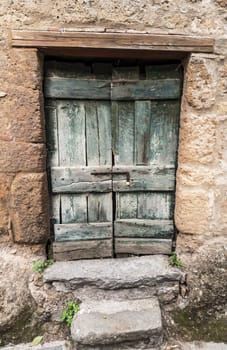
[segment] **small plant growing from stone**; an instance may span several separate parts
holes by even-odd
[[[54,263],[54,260],[52,259],[46,259],[48,260],[40,261],[35,261],[32,268],[33,272],[37,272],[42,273],[46,268]]]
[[[181,268],[183,267],[183,263],[181,259],[177,257],[177,256],[176,252],[172,252],[174,253],[169,257],[169,263],[171,266],[175,266],[176,267]]]
[[[66,322],[67,326],[70,327],[72,327],[71,326],[73,319],[74,316],[80,309],[79,305],[75,302],[73,301],[69,301],[66,306],[66,307],[63,311],[61,315],[61,320]]]

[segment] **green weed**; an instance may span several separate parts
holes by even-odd
[[[176,267],[181,268],[183,267],[183,263],[181,259],[177,257],[177,256],[176,252],[172,252],[174,253],[169,257],[169,263],[171,266],[175,266]]]
[[[80,309],[79,305],[75,302],[73,301],[69,301],[66,306],[66,307],[63,311],[61,315],[61,320],[66,322],[67,326],[70,327],[71,327],[72,321],[74,316]]]
[[[38,261],[34,262],[33,266],[32,268],[33,272],[37,272],[42,273],[46,268],[54,263],[54,260],[52,259],[47,259],[49,260],[42,261]]]

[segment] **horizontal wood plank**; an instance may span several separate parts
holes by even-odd
[[[112,223],[106,222],[107,223],[103,223],[75,224],[58,224],[54,225],[55,239],[57,242],[66,241],[90,240],[101,239],[111,239],[112,237]]]
[[[45,79],[44,93],[46,98],[60,98],[73,99],[106,100],[110,100],[110,82],[106,80],[83,80],[72,78],[60,78],[50,77]]]
[[[62,30],[56,31],[34,31],[12,30],[12,46],[17,47],[35,47],[40,48],[44,47],[93,48],[132,49],[175,51],[200,52],[213,52],[214,42],[214,38],[204,37],[197,37],[182,35],[166,35],[123,33],[99,33],[63,31]]]
[[[157,239],[149,238],[145,239],[135,238],[116,238],[115,241],[115,253],[118,254],[133,254],[137,255],[156,254],[164,254],[168,255],[171,254],[172,250],[172,240],[170,239]]]
[[[101,258],[113,257],[113,247],[112,240],[82,240],[84,241],[64,242],[53,242],[53,256],[56,261],[84,259]]]
[[[163,79],[159,80],[141,80],[129,82],[113,82],[111,86],[111,99],[114,100],[152,100],[157,99],[155,100],[168,99],[176,99],[180,97],[181,89],[181,84],[179,79],[167,79],[163,80]]]
[[[118,172],[129,172],[130,181],[127,181],[127,176],[123,174],[113,175],[113,190],[117,192],[147,191],[173,191],[175,187],[175,169],[166,167],[162,168],[146,166],[130,166],[126,167],[113,167],[113,173]]]
[[[79,193],[88,192],[108,192],[112,190],[112,185],[111,174],[106,174],[106,172],[110,172],[112,168],[100,166],[99,168],[95,167],[84,167],[78,168],[74,167],[70,168],[62,167],[51,167],[51,173],[52,189],[53,193],[71,193],[75,192]],[[101,171],[104,174],[97,175],[93,175],[92,173]]]
[[[127,237],[132,238],[130,237],[139,238],[172,238],[174,230],[173,221],[171,220],[150,220],[130,219],[122,219],[118,220],[114,223],[115,233],[115,237]]]

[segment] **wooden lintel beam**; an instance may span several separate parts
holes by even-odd
[[[178,52],[204,52],[209,53],[213,52],[214,44],[214,39],[209,37],[202,37],[170,34],[170,35],[141,34],[127,33],[108,33],[60,31],[34,31],[12,30],[12,46],[15,47],[40,48],[71,48],[94,49],[130,50],[156,51],[167,52],[173,51]]]

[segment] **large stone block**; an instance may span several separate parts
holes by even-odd
[[[185,86],[184,90],[184,94],[187,100],[188,104],[198,110],[203,109],[207,109],[213,106],[215,102],[217,91],[217,66],[214,59],[206,59],[198,55],[194,54],[190,60],[187,67],[186,72]]]
[[[29,174],[18,174],[13,181],[11,189],[11,208],[12,226],[14,241],[20,243],[30,243],[28,244],[39,243],[45,241],[49,233],[48,197],[47,182],[47,178],[45,173],[38,174],[33,173]]]
[[[46,149],[44,144],[39,144],[20,142],[7,142],[1,141],[0,146],[0,168],[2,172],[18,172],[22,171],[29,172],[41,172],[45,170],[46,153]]]
[[[179,148],[179,163],[196,162],[203,164],[208,164],[213,161],[214,157],[216,142],[216,122],[215,117],[203,115],[198,115],[185,111],[183,111],[181,119],[180,137]]]
[[[209,195],[205,192],[199,191],[193,190],[195,191],[188,191],[177,188],[176,196],[175,219],[175,223],[177,228],[181,233],[192,234],[204,234],[209,232],[209,218],[210,214],[209,201]]]
[[[1,173],[0,176],[0,239],[8,233],[9,215],[9,203],[10,191],[10,187],[12,180],[12,176],[11,174],[7,174]]]
[[[11,50],[11,56],[10,54],[11,62],[11,74],[13,75],[16,86],[20,86],[27,87],[33,89],[42,89],[42,63],[39,57],[37,49],[31,49],[17,48]]]
[[[38,91],[24,90],[21,89],[20,91],[9,92],[7,97],[2,100],[0,114],[1,127],[0,132],[0,140],[10,141],[29,142],[45,142],[45,136],[44,115],[42,105],[42,99]]]
[[[177,171],[177,183],[182,185],[185,186],[209,186],[214,185],[215,180],[214,179],[214,175],[213,170],[208,167],[201,165],[193,166],[181,164],[179,164]]]

